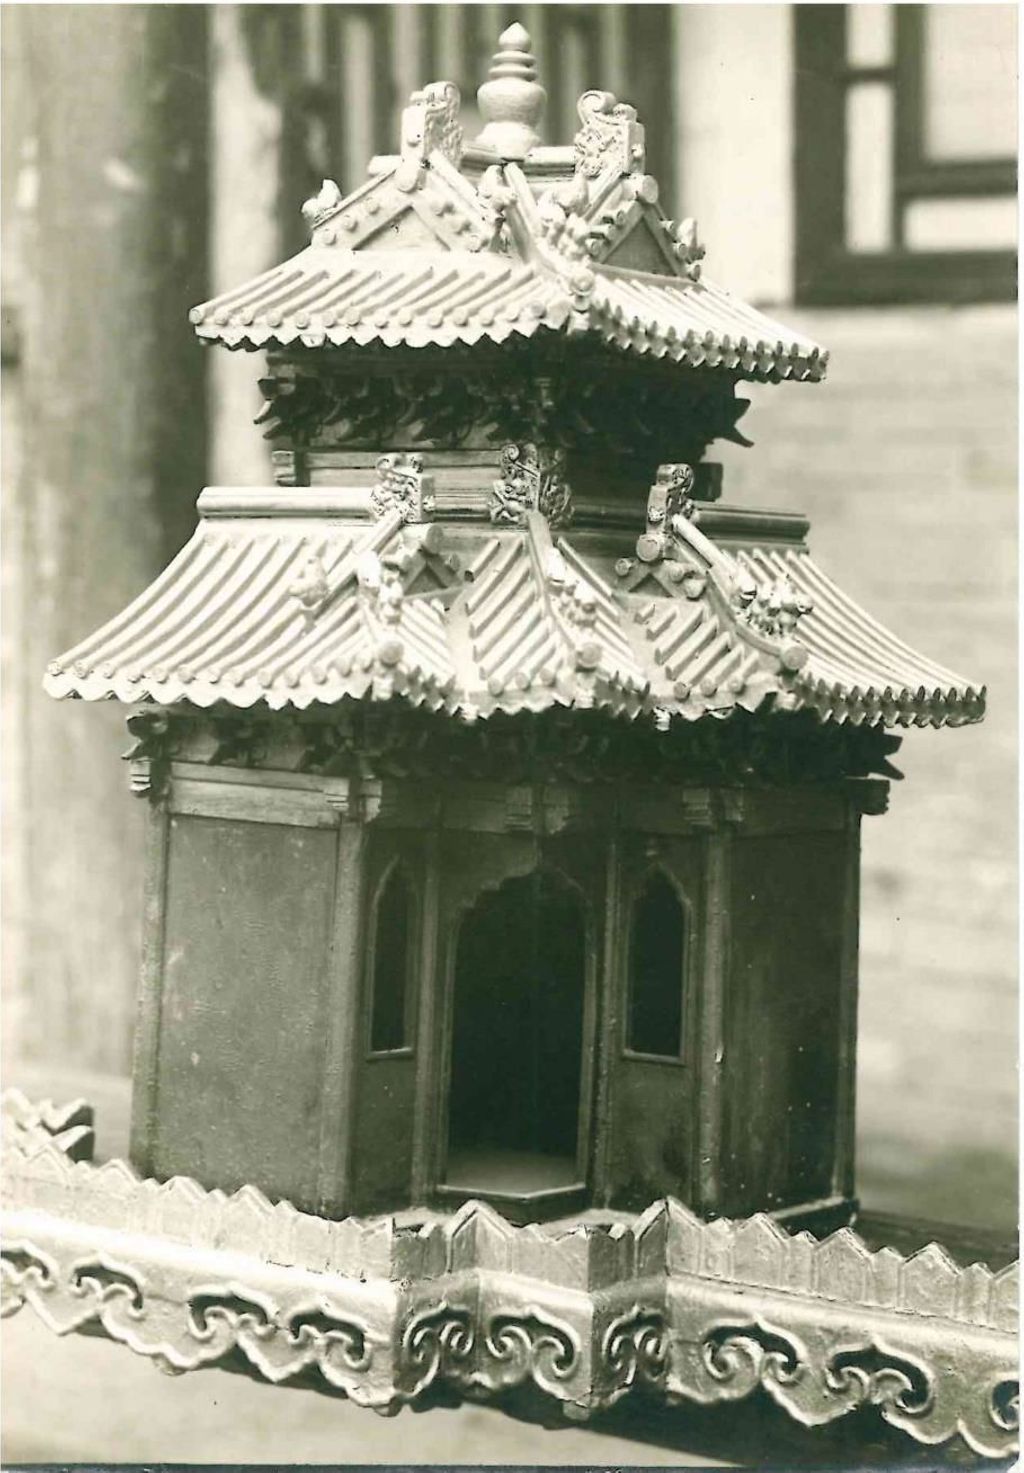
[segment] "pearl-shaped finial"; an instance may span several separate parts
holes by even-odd
[[[477,98],[486,125],[476,141],[479,145],[491,149],[503,159],[514,160],[524,159],[540,138],[535,128],[541,117],[546,99],[546,91],[537,81],[536,60],[531,51],[531,38],[522,24],[514,23],[499,36],[499,51],[494,54],[487,81],[478,89]]]

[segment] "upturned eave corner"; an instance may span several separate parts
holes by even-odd
[[[908,1258],[888,1247],[874,1252],[849,1228],[818,1241],[806,1232],[790,1234],[767,1216],[703,1222],[674,1200],[656,1202],[637,1217],[515,1228],[489,1206],[471,1200],[455,1212],[330,1221],[269,1200],[251,1186],[227,1196],[184,1178],[146,1181],[121,1160],[92,1165],[88,1107],[39,1108],[11,1092],[3,1100],[2,1313],[30,1306],[56,1334],[93,1328],[174,1373],[214,1366],[240,1354],[253,1372],[277,1384],[305,1373],[362,1405],[388,1415],[445,1384],[460,1395],[494,1395],[529,1382],[574,1418],[585,1418],[638,1390],[673,1403],[737,1403],[760,1389],[799,1424],[818,1427],[870,1405],[886,1421],[928,1447],[960,1439],[980,1457],[1008,1457],[1017,1447],[1017,1265],[994,1272],[978,1262],[960,1267],[934,1242]]]

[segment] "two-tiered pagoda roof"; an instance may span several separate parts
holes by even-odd
[[[490,457],[433,454],[430,433],[349,458],[331,481],[247,492],[206,490],[194,538],[149,590],[114,620],[51,665],[46,686],[54,696],[272,708],[398,698],[469,718],[560,705],[655,717],[659,725],[745,709],[813,709],[823,719],[890,726],[960,724],[983,714],[984,691],[913,651],[873,620],[822,573],[807,552],[803,518],[705,505],[688,464],[640,467],[635,494],[592,517],[571,489],[562,453],[531,443],[495,444]],[[417,92],[403,115],[400,155],[372,160],[369,180],[345,198],[330,180],[304,208],[312,242],[293,259],[192,311],[200,339],[304,359],[307,376],[338,349],[380,360],[383,349],[422,349],[435,362],[448,351],[509,355],[511,342],[578,340],[626,368],[637,356],[667,360],[660,374],[730,385],[740,378],[820,380],[828,354],[703,279],[696,225],[664,218],[634,109],[596,91],[580,100],[581,127],[571,148],[542,147],[534,130],[543,101],[522,27],[512,27],[479,96],[487,125],[473,144],[463,144],[457,89],[445,82]]]

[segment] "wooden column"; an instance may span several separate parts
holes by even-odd
[[[338,1217],[350,1209],[352,1134],[356,1114],[357,1038],[364,960],[367,827],[360,816],[343,816],[338,837],[335,904],[327,995],[327,1027],[323,1060],[317,1200],[318,1212]]]
[[[161,998],[166,908],[169,815],[163,800],[150,803],[147,817],[144,856],[144,901],[142,911],[142,957],[136,1004],[132,1067],[132,1103],[130,1145],[130,1159],[142,1175],[151,1175],[156,1118]]]
[[[23,1003],[10,1052],[43,1060],[73,1057],[86,1069],[128,1070],[139,943],[144,811],[129,794],[119,754],[124,748],[123,709],[54,703],[40,692],[46,662],[90,633],[143,588],[190,532],[205,465],[204,355],[193,341],[186,310],[205,295],[206,7],[170,5],[13,6],[4,13],[4,48],[14,84],[3,100],[17,148],[14,210],[5,212],[5,241],[20,265],[10,309],[17,315],[22,462],[17,479],[5,488],[6,554],[20,569],[8,608],[15,630],[8,647],[7,692],[20,760],[11,777],[22,835],[7,899],[21,916],[23,934],[13,992]]]
[[[286,45],[279,8],[218,4],[208,7],[211,47],[215,60],[210,83],[210,294],[226,291],[272,267],[305,239],[288,236],[282,226],[285,217],[293,231],[301,225],[302,179],[287,184],[294,195],[282,200],[285,144],[284,65],[280,55]],[[257,382],[266,372],[265,354],[213,349],[206,357],[210,384],[209,481],[215,485],[267,485],[273,481],[269,444],[263,437],[263,428],[253,423],[264,403]],[[311,32],[321,7],[301,6],[295,8]],[[306,50],[313,51],[315,37],[310,34]]]
[[[592,1134],[594,1145],[592,1195],[595,1205],[609,1205],[613,1186],[610,1167],[613,1125],[615,1066],[620,1050],[622,957],[626,944],[622,923],[623,870],[621,833],[616,830],[609,837],[607,848],[605,901],[603,916],[603,945],[600,951],[599,999],[594,1037],[596,1041],[596,1084]]]
[[[444,980],[439,933],[441,850],[439,829],[433,827],[427,836],[423,901],[422,938],[420,949],[416,1022],[416,1107],[413,1125],[414,1132],[411,1195],[413,1203],[425,1201],[433,1186],[434,1164],[437,1157],[437,1076],[439,1065],[438,1021],[443,999],[440,995]]]
[[[697,1156],[695,1209],[707,1215],[717,1208],[721,1189],[721,1167],[723,1091],[722,1082],[725,1047],[725,1014],[728,977],[730,862],[733,839],[732,824],[720,821],[707,839],[705,926],[702,985],[700,995]]]
[[[859,982],[860,885],[861,881],[861,816],[855,802],[851,802],[849,810],[844,903],[842,919],[843,933],[842,981],[840,998],[837,1111],[833,1191],[835,1196],[851,1199],[855,1197],[857,1029]]]

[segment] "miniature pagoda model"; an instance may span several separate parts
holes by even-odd
[[[63,1330],[89,1321],[179,1370],[239,1351],[273,1381],[312,1366],[357,1400],[391,1409],[439,1379],[494,1391],[528,1377],[582,1415],[638,1384],[702,1402],[745,1395],[760,1384],[802,1421],[823,1422],[868,1401],[926,1442],[961,1434],[980,1452],[1012,1447],[1015,1272],[958,1266],[935,1245],[907,1259],[851,1233],[860,815],[884,811],[895,728],[980,720],[984,692],[910,650],[842,593],[809,558],[803,517],[727,505],[709,446],[739,440],[740,381],[821,380],[827,354],[704,280],[695,223],[664,218],[634,109],[599,91],[583,95],[573,147],[539,144],[543,97],[525,30],[512,26],[479,93],[483,132],[464,143],[453,85],[426,86],[403,112],[400,155],[373,159],[367,182],[346,198],[330,180],[303,208],[312,238],[300,255],[192,311],[202,342],[268,353],[264,390],[277,487],[202,491],[195,537],[134,604],[48,668],[50,694],[132,704],[131,786],[150,804],[145,949],[134,1072],[131,1166],[79,1163],[87,1117],[12,1104],[9,1288]]]

